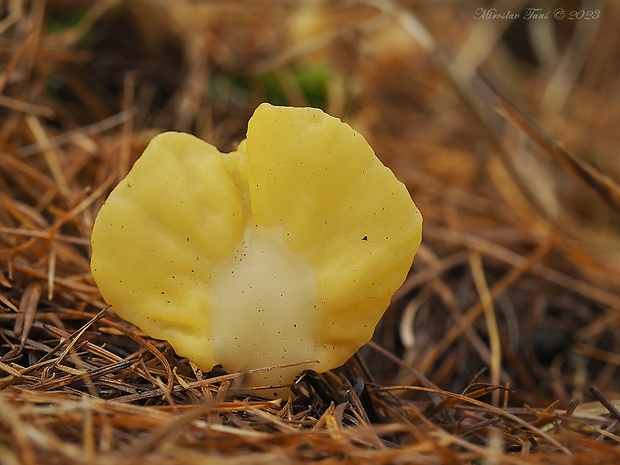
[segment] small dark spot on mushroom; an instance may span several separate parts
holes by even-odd
[[[366,237],[365,235],[362,239],[363,241],[367,241],[368,239],[367,235]]]

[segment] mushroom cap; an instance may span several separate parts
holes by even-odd
[[[123,181],[114,189],[97,215],[92,236],[92,274],[106,302],[122,317],[155,338],[168,340],[178,354],[187,357],[206,372],[218,363],[230,372],[310,360],[314,363],[260,373],[250,379],[251,384],[287,384],[304,368],[324,371],[340,366],[370,339],[395,290],[404,282],[421,240],[422,218],[405,187],[379,160],[363,137],[348,125],[318,109],[283,107],[261,104],[248,123],[247,139],[234,152],[223,154],[208,143],[185,133],[167,132],[154,138]]]

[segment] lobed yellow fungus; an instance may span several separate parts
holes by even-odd
[[[118,314],[155,338],[169,341],[177,352],[208,372],[218,363],[230,372],[308,360],[318,363],[260,373],[249,380],[253,385],[284,385],[304,368],[321,372],[340,366],[370,339],[395,290],[403,283],[420,243],[422,218],[403,184],[378,159],[363,137],[349,126],[317,109],[260,105],[248,123],[247,137],[233,153],[223,154],[208,143],[185,133],[166,132],[155,137],[126,177],[112,192],[97,215],[92,236],[92,273],[102,295]]]

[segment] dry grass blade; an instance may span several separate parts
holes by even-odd
[[[561,444],[554,438],[530,423],[511,413],[475,399],[468,396],[460,395],[455,393],[442,391],[416,386],[392,386],[379,389],[396,390],[409,390],[426,392],[430,392],[455,399],[465,403],[470,403],[478,407],[488,410],[501,417],[505,417],[526,429],[530,430],[546,440],[564,454],[571,455],[571,451],[566,447]]]
[[[16,317],[14,331],[15,335],[21,338],[19,349],[20,353],[23,350],[34,321],[39,302],[41,291],[41,285],[36,282],[28,286],[22,296],[18,311],[21,313],[17,319]]]
[[[596,167],[586,163],[562,147],[549,135],[521,110],[499,93],[498,89],[494,89],[498,94],[498,111],[506,118],[530,137],[542,148],[561,166],[565,167],[587,185],[593,189],[605,200],[607,204],[620,213],[620,185],[612,178]]]

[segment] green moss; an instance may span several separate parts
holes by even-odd
[[[252,96],[260,95],[260,100],[276,105],[292,105],[281,81],[282,73],[291,73],[305,100],[305,105],[324,109],[327,104],[327,91],[329,79],[331,75],[330,68],[326,65],[319,65],[305,66],[293,65],[278,73],[271,71],[256,75],[246,74],[238,74],[216,73],[210,76],[210,94],[212,102],[223,108],[239,105],[252,99]]]
[[[77,26],[84,17],[88,10],[79,8],[81,9],[58,9],[51,12],[45,23],[45,29],[47,33],[52,34],[59,33],[71,28]]]

